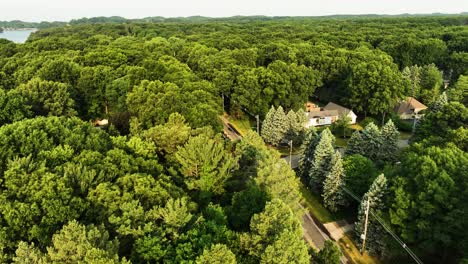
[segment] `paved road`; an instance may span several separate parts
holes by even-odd
[[[292,166],[290,167],[294,169],[297,168],[299,165],[300,155],[293,155],[291,156],[291,160]],[[288,156],[283,157],[281,158],[284,159],[289,165],[290,159],[290,157]]]
[[[311,244],[312,244],[314,248],[321,250],[324,246],[325,241],[329,239],[327,235],[323,233],[315,223],[311,216],[310,217],[309,213],[305,213],[303,217],[303,224],[302,224],[304,231],[304,236],[307,241]]]
[[[226,135],[231,141],[235,141],[243,139],[242,138],[242,137],[235,128],[231,125],[227,119],[223,116],[224,117],[221,117],[223,124],[224,129],[223,130],[224,135]]]

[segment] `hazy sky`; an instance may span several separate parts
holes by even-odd
[[[468,0],[285,0],[281,1],[275,0],[150,0],[0,0],[0,20],[9,20],[18,19],[28,21],[56,20],[67,21],[74,18],[117,15],[129,18],[140,18],[150,16],[161,16],[168,17],[202,15],[201,16],[221,17],[239,15],[295,16],[315,16],[337,14],[390,14],[413,13],[432,13],[436,12],[447,13],[468,12]]]

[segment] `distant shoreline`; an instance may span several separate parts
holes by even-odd
[[[38,28],[2,28],[4,32],[5,31],[21,31],[34,30],[38,30]]]

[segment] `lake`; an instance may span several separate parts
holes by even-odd
[[[30,34],[38,30],[36,29],[25,29],[23,30],[6,30],[2,32],[4,33],[0,33],[0,38],[2,38],[7,39],[16,43],[24,43],[28,38]]]

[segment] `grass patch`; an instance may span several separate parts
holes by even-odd
[[[300,183],[300,191],[304,200],[306,207],[310,212],[312,214],[321,222],[324,223],[335,221],[335,217],[322,205],[321,200],[316,194],[312,192],[301,182]]]
[[[376,258],[372,257],[365,253],[362,256],[359,250],[351,239],[348,233],[344,236],[338,242],[338,244],[343,251],[346,252],[347,257],[351,259],[351,263],[364,264],[376,264],[380,263]]]
[[[401,131],[400,134],[400,139],[405,140],[409,139],[412,135],[412,133]]]
[[[237,119],[230,117],[228,117],[228,119],[231,124],[242,136],[246,134],[248,131],[252,130],[252,126],[253,126],[252,122],[247,118]]]
[[[335,144],[338,147],[345,147],[343,148],[347,147],[347,145],[348,139],[344,139],[340,137],[336,137]]]

